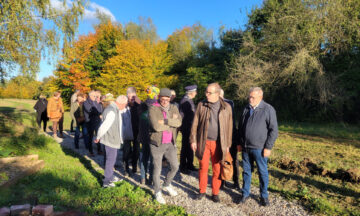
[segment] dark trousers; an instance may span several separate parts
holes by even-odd
[[[99,124],[94,123],[90,122],[86,122],[88,123],[85,123],[85,127],[87,127],[88,137],[87,148],[92,155],[93,153],[93,149],[92,145],[95,132],[96,134],[99,127]],[[96,142],[97,148],[98,153],[103,151],[101,149],[101,144]]]
[[[88,136],[87,127],[85,127],[85,124],[79,124],[81,125],[77,125],[75,131],[75,136],[74,140],[75,148],[79,149],[79,143],[80,129],[81,129],[83,136],[83,138],[85,145],[88,143]]]
[[[262,198],[268,198],[268,190],[267,192],[269,178],[268,177],[268,173],[267,164],[268,158],[264,158],[262,154],[263,149],[253,149],[245,148],[247,149],[243,149],[242,153],[243,165],[243,189],[242,187],[243,196],[247,197],[250,193],[251,178],[252,174],[252,169],[254,162],[256,163],[258,170],[259,174],[260,190],[260,194]]]
[[[40,114],[38,112],[36,120],[39,128],[41,128],[41,122],[43,122],[43,131],[46,132],[47,120],[47,114],[48,113],[44,112]]]
[[[153,176],[154,190],[155,194],[160,191],[160,177],[162,166],[163,157],[165,157],[169,163],[170,165],[170,170],[167,174],[166,181],[165,179],[164,185],[165,187],[170,185],[178,170],[179,165],[177,157],[177,150],[175,145],[171,143],[167,144],[161,144],[157,146],[151,144],[150,147],[151,153],[153,160]]]
[[[233,160],[233,181],[235,185],[239,185],[239,162],[237,156],[238,151],[237,146],[238,145],[232,145],[230,149],[230,153]]]
[[[190,131],[182,132],[182,144],[180,156],[180,167],[181,169],[185,169],[192,168],[193,166],[194,153],[191,148],[189,139],[190,135]]]
[[[117,155],[117,150],[119,150],[108,146],[105,146],[106,156],[105,166],[105,170],[104,175],[105,177],[103,181],[103,184],[108,184],[112,181],[114,177],[113,172],[114,174],[114,166],[116,161]]]
[[[142,147],[141,152],[142,152],[141,156],[140,167],[141,179],[146,179],[146,173],[149,172],[149,179],[153,180],[152,179],[153,169],[153,164],[152,158],[150,152],[150,144],[148,143],[142,143]],[[149,160],[150,158],[150,162],[149,164]]]
[[[70,132],[74,132],[73,127],[74,129],[73,124],[75,123],[73,119],[71,121],[70,128]]]
[[[137,163],[139,159],[140,149],[140,144],[138,141],[134,140],[126,140],[124,141],[123,152],[123,160],[125,164],[125,168],[128,173],[129,173],[129,159],[131,158],[133,172],[136,172],[137,170]]]

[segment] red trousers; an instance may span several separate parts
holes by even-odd
[[[212,178],[212,194],[214,195],[218,195],[221,184],[220,173],[221,163],[220,165],[221,159],[221,149],[220,144],[215,143],[217,141],[207,140],[202,160],[199,160],[200,167],[199,172],[199,183],[200,193],[206,193],[206,191],[208,180],[208,176],[209,160],[211,156],[212,168],[213,175]]]

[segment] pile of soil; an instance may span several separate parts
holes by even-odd
[[[308,158],[304,158],[304,160],[297,162],[288,158],[283,158],[280,160],[275,162],[274,164],[278,167],[284,170],[286,170],[299,174],[305,174],[318,175],[326,177],[326,176],[330,177],[334,179],[338,179],[343,181],[356,183],[360,183],[360,170],[356,168],[345,170],[341,168],[336,170],[337,171],[331,171],[324,168],[320,166]]]

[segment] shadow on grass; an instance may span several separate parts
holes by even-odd
[[[296,180],[296,181],[304,183],[308,185],[311,185],[319,189],[323,192],[328,191],[339,194],[343,196],[348,196],[353,197],[357,199],[360,199],[360,193],[357,192],[353,190],[329,184],[324,183],[310,178],[311,177],[304,177],[296,174],[290,173],[284,173],[270,168],[269,173],[272,177],[279,179],[285,178],[288,180]]]

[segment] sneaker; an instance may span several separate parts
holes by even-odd
[[[265,206],[270,206],[269,199],[267,198],[260,198],[260,201],[261,205],[267,207]]]
[[[156,201],[157,201],[161,204],[166,204],[166,202],[162,195],[161,191],[160,191],[156,193],[155,196]]]
[[[199,193],[196,198],[197,200],[201,200],[205,197],[205,193]]]
[[[113,183],[120,182],[124,180],[119,178],[115,176],[112,178],[114,179],[109,182]]]
[[[178,194],[171,186],[170,184],[169,186],[163,187],[163,190],[169,193],[170,196],[177,196]]]
[[[115,184],[112,182],[111,182],[107,184],[103,184],[103,187],[106,188],[111,187],[115,187]]]
[[[140,182],[141,185],[145,185],[146,182],[145,179],[141,179]]]
[[[212,201],[216,203],[219,203],[220,201],[220,199],[218,195],[212,195]]]

